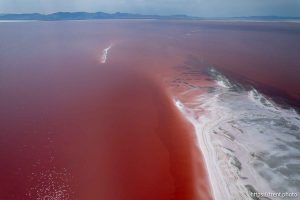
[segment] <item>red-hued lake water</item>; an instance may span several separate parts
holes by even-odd
[[[0,198],[9,200],[24,199],[60,200],[65,199],[92,200],[96,199],[117,200],[151,199],[174,200],[213,199],[212,187],[205,162],[197,143],[194,128],[176,107],[173,100],[177,96],[186,100],[192,98],[194,93],[189,96],[182,95],[186,88],[175,88],[176,78],[182,78],[182,73],[197,73],[197,79],[187,79],[185,84],[211,85],[210,80],[204,72],[207,66],[213,66],[228,76],[243,83],[251,84],[273,98],[278,98],[294,106],[300,106],[300,68],[298,55],[300,51],[300,24],[294,23],[188,21],[123,20],[99,21],[25,22],[0,23]],[[193,71],[184,71],[187,62]]]

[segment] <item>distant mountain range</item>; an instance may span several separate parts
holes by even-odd
[[[158,15],[144,15],[140,14],[120,13],[120,12],[109,14],[111,13],[97,12],[93,13],[85,12],[57,12],[50,14],[31,13],[23,14],[0,14],[0,20],[36,20],[47,21],[70,20],[78,20],[101,19],[166,19],[164,20],[173,19],[178,20],[182,19],[182,20],[205,19],[226,19],[255,20],[285,20],[300,19],[300,17],[292,17],[270,16],[256,16],[242,17],[220,18],[204,18],[185,15],[170,15],[166,16]]]
[[[172,15],[168,16],[154,15],[131,14],[129,13],[121,13],[119,12],[111,14],[102,12],[91,13],[85,12],[55,12],[57,13],[47,14],[34,13],[22,14],[0,14],[0,20],[38,20],[47,21],[68,20],[78,20],[99,19],[200,19],[199,17],[195,17],[184,15]]]
[[[300,17],[283,16],[247,16],[245,17],[233,17],[230,19],[243,19],[248,20],[246,19],[251,20],[251,19],[253,20],[257,20],[255,19],[260,20],[294,20],[292,19],[297,20],[299,20],[300,18]]]

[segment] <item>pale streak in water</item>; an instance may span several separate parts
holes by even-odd
[[[108,55],[109,50],[112,48],[113,44],[110,44],[108,47],[103,50],[101,58],[101,63],[104,64],[106,63]]]

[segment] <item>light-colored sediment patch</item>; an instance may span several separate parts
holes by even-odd
[[[109,46],[102,51],[101,62],[103,64],[105,64],[107,61],[109,50],[112,48],[113,44],[110,44]]]

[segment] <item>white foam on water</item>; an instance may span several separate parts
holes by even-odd
[[[103,64],[105,64],[107,61],[109,50],[112,48],[113,44],[110,44],[109,46],[102,51],[101,62]]]
[[[219,72],[213,68],[210,68],[210,73],[213,77],[214,79],[215,77],[215,82],[220,86],[224,88],[229,88],[233,86],[229,79],[228,79],[223,75]]]
[[[274,111],[278,111],[278,109],[276,105],[272,101],[262,94],[257,91],[256,89],[253,89],[248,92],[248,97],[254,102],[261,107],[273,110]]]
[[[225,88],[229,88],[229,86],[227,86],[226,82],[223,81],[223,80],[220,80],[216,81],[218,85]]]

